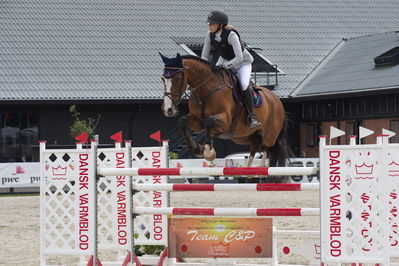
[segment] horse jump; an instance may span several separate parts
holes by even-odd
[[[328,208],[320,210],[323,222],[321,226],[330,226],[332,220],[336,225],[333,226],[342,226],[336,221],[346,222],[341,225],[343,226],[349,222],[362,223],[357,226],[350,227],[352,231],[358,229],[367,230],[368,234],[372,237],[364,236],[365,240],[370,242],[376,239],[382,234],[383,239],[378,243],[385,243],[384,240],[391,242],[397,236],[387,232],[387,227],[388,217],[381,210],[391,209],[391,214],[394,207],[392,201],[390,206],[384,205],[389,203],[383,195],[389,195],[380,189],[382,181],[374,182],[385,176],[390,176],[390,169],[394,168],[396,164],[390,163],[388,160],[394,151],[399,150],[399,145],[389,145],[385,143],[370,145],[352,145],[325,146],[325,139],[321,138],[320,150],[321,175],[327,177],[321,178],[321,182],[322,201],[321,206],[325,206]],[[360,243],[364,248],[361,250],[356,250],[349,248],[345,249],[341,249],[341,245],[346,245],[341,235],[333,234],[324,239],[324,241],[330,241],[331,254],[335,255],[339,252],[343,252],[345,256],[340,260],[332,259],[325,253],[321,260],[328,261],[365,262],[381,263],[385,262],[389,256],[387,252],[388,244],[380,246],[371,245],[367,242]],[[155,208],[135,207],[135,211],[139,213],[156,213],[163,212],[166,214],[182,214],[192,215],[192,213],[200,213],[210,215],[228,214],[237,215],[243,209],[223,208]],[[351,215],[344,211],[337,212],[337,208],[344,208],[348,203],[367,206],[369,197],[374,199],[372,203],[375,208],[368,210],[368,216],[362,216],[367,221],[363,224],[362,220],[352,220],[347,217],[352,217],[358,212],[363,210],[350,207]],[[243,210],[245,216],[258,215],[258,214],[273,215],[278,214],[276,209],[260,209],[252,208],[248,210]],[[132,171],[140,172],[146,175],[166,173],[163,169],[156,171],[143,168],[133,168],[127,170],[131,176]],[[376,196],[370,193],[369,188],[370,186],[378,188]],[[64,168],[62,167],[52,168],[58,175]],[[104,169],[98,171],[111,176],[111,170],[107,171]],[[381,166],[373,173],[371,165]],[[79,155],[79,160],[86,159],[87,151],[83,156]],[[309,213],[316,214],[317,210],[305,210]],[[301,207],[294,210],[297,214],[302,212]],[[171,171],[175,174],[181,170],[174,169],[166,171]],[[336,174],[334,181],[331,178],[330,172]],[[51,178],[49,175],[43,175],[43,180]],[[345,157],[357,150],[353,157]],[[126,174],[123,172],[116,172],[115,175],[121,177],[120,174]],[[366,219],[373,219],[373,227]],[[343,179],[348,174],[354,179]],[[257,170],[264,174],[266,170],[262,168]],[[358,195],[365,202],[357,201]],[[184,188],[193,191],[194,187],[188,187]],[[284,209],[280,212],[295,212]],[[222,170],[215,175],[219,175],[225,170]],[[334,194],[342,191],[343,194]],[[376,203],[379,199],[382,203]],[[357,170],[351,173],[352,169]],[[360,189],[359,191],[353,189],[355,188]],[[206,189],[211,189],[209,185]],[[358,255],[362,252],[362,257]],[[348,258],[352,256],[352,261]],[[387,164],[387,167],[381,167]],[[54,183],[60,181],[51,181]],[[348,192],[351,198],[348,198]],[[89,254],[94,251],[90,250]],[[341,150],[338,146],[342,146]],[[365,188],[361,187],[365,184]],[[344,186],[348,185],[348,189]],[[339,188],[340,191],[335,191]]]
[[[128,159],[139,163],[139,152],[149,153],[145,156],[152,156],[151,160],[145,160],[145,162],[152,162],[154,167],[166,165],[166,162],[157,162],[163,157],[162,154],[167,154],[167,149],[162,150],[142,148],[131,153],[132,159],[128,153],[130,142],[125,149],[118,143],[114,149],[97,149],[96,155],[92,154],[93,158],[89,159],[88,155],[91,151],[83,148],[80,143],[77,150],[46,150],[42,142],[42,151],[43,159],[47,156],[48,160],[43,160],[43,168],[45,170],[42,174],[45,185],[41,191],[49,190],[46,197],[43,195],[42,205],[49,207],[56,199],[53,195],[58,192],[52,193],[49,189],[53,187],[61,181],[56,181],[63,172],[69,173],[73,169],[78,176],[79,174],[79,166],[84,163],[82,159],[92,160],[97,156],[97,163],[99,166],[98,172],[108,177],[104,178],[100,178],[98,187],[106,186],[106,189],[99,190],[98,200],[101,205],[110,197],[108,191],[113,191],[111,195],[119,196],[111,203],[117,206],[123,206],[117,202],[122,199],[127,205],[130,201],[126,190],[129,179],[125,177],[135,174],[146,174],[143,176],[136,176],[134,179],[136,185],[145,185],[138,182],[138,179],[146,180],[150,177],[168,174],[197,175],[240,175],[245,174],[264,175],[269,173],[286,175],[291,173],[296,175],[300,174],[296,170],[304,174],[315,174],[316,168],[310,167],[295,167],[291,169],[277,168],[267,168],[263,167],[257,168],[210,168],[206,174],[202,173],[209,168],[199,168],[189,169],[183,168],[170,169],[162,167],[158,168],[117,168],[105,169],[117,165],[120,167],[129,167]],[[118,249],[116,242],[121,241],[120,236],[133,234],[122,231],[113,233],[113,227],[105,226],[109,221],[113,221],[112,215],[116,215],[116,213],[126,213],[125,219],[129,221],[129,212],[126,212],[128,208],[115,210],[114,214],[110,213],[106,220],[102,217],[106,213],[99,204],[99,209],[102,214],[98,219],[102,219],[98,229],[102,228],[99,236],[99,248],[108,248]],[[234,209],[224,210],[217,209],[212,213],[229,212],[236,216],[254,214],[265,215],[273,212],[277,215],[300,215],[301,210],[298,209],[288,210],[277,209],[241,210]],[[51,246],[42,248],[42,262],[46,254],[59,254],[63,248],[68,248],[68,254],[93,254],[94,251],[89,249],[85,251],[62,246],[52,249]],[[167,245],[167,242],[151,240],[153,236],[152,234],[150,240],[145,237],[139,237],[134,243],[143,245],[150,244]],[[138,232],[139,224],[145,224],[146,228],[151,225],[140,219],[141,215],[135,218],[135,232]],[[118,190],[108,190],[107,188],[111,189],[110,182],[116,183],[114,189],[118,189],[118,183],[125,185]],[[273,184],[259,184],[258,188],[264,191]],[[128,247],[132,240],[128,240],[125,245],[121,246],[121,250],[129,250]],[[95,236],[93,232],[97,230],[92,223],[90,242]],[[49,236],[54,230],[50,227],[47,234],[47,228],[43,234]],[[242,184],[242,189],[245,189],[257,184]],[[69,183],[74,178],[67,176],[64,182]],[[57,187],[61,190],[65,183],[60,183]],[[113,223],[114,228],[121,227],[121,224]],[[64,168],[62,164],[69,156],[71,157],[65,164]],[[167,225],[161,225],[165,233]],[[277,184],[275,188],[281,185],[293,185],[291,184]],[[60,217],[58,222],[62,223],[62,217]],[[48,200],[44,200],[47,196],[51,196]],[[107,243],[112,238],[113,242]],[[109,175],[117,175],[116,178]],[[55,154],[58,159],[53,158]],[[111,173],[114,171],[119,171],[116,173]],[[135,204],[139,204],[136,199]],[[42,218],[47,217],[42,214]],[[43,236],[43,240],[48,237]],[[290,190],[295,189],[291,186]],[[59,204],[63,204],[61,200]],[[130,258],[128,254],[126,258]],[[102,234],[111,231],[104,235]],[[68,196],[66,193],[64,197]],[[92,203],[95,201],[88,201]],[[44,220],[41,221],[45,224]]]

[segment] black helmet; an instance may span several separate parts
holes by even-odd
[[[225,12],[217,10],[213,11],[208,15],[208,17],[207,22],[210,23],[220,24],[224,24],[227,25],[228,23],[228,16]]]

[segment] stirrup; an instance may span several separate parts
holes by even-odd
[[[248,117],[248,124],[249,128],[255,128],[260,126],[261,124],[262,123],[258,122],[254,114],[249,114]]]

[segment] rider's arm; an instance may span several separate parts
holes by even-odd
[[[208,61],[210,53],[211,46],[210,35],[209,33],[208,33],[205,38],[203,47],[202,51],[201,58]]]
[[[241,44],[238,36],[235,32],[231,31],[228,37],[228,41],[230,45],[232,45],[234,51],[235,57],[231,60],[225,63],[224,65],[226,68],[230,68],[237,64],[241,63],[243,60],[243,54]]]

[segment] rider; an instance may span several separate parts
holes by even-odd
[[[249,89],[249,85],[251,74],[253,58],[246,48],[244,48],[240,40],[240,38],[236,30],[230,26],[228,26],[228,17],[225,12],[216,10],[210,13],[207,20],[209,29],[209,34],[206,36],[201,56],[202,59],[208,60],[210,54],[211,46],[213,46],[220,56],[217,62],[213,68],[215,72],[221,69],[221,68],[232,69],[236,71],[238,75],[240,84],[245,96],[244,101],[248,114],[247,120],[250,128],[255,128],[261,125],[258,121],[253,111],[251,90]]]

